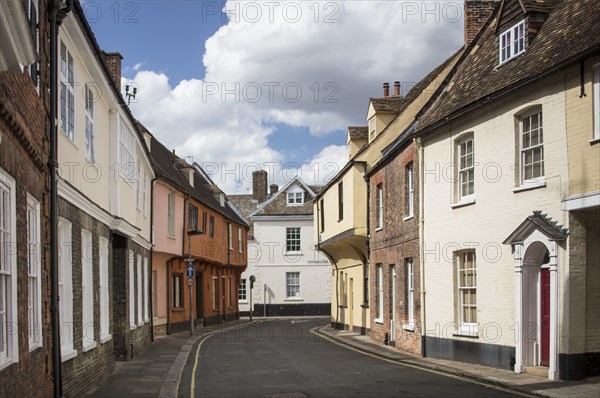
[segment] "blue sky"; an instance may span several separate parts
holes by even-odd
[[[124,56],[122,72],[125,79],[134,82],[139,88],[137,103],[132,103],[132,111],[159,139],[182,156],[191,155],[197,161],[223,165],[220,169],[243,168],[248,164],[277,162],[283,168],[292,163],[298,164],[304,170],[333,163],[340,169],[347,160],[345,145],[347,125],[364,125],[369,96],[381,96],[381,83],[399,80],[408,88],[462,46],[462,21],[451,14],[462,7],[462,0],[440,2],[370,1],[209,1],[189,0],[97,1],[85,0],[83,7],[100,46],[107,51],[118,51]],[[246,191],[250,181],[226,176],[216,180],[230,193]],[[261,91],[258,102],[251,99],[254,88]],[[268,89],[273,89],[273,101],[268,99]],[[273,176],[273,181],[285,183],[280,176]],[[308,183],[325,183],[319,179],[309,179]],[[217,90],[215,94],[205,96],[210,88]],[[227,95],[225,90],[232,90],[238,94]],[[415,3],[425,8],[414,10]],[[438,10],[432,16],[432,6]],[[226,3],[227,13],[221,11]]]

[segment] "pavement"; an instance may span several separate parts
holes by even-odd
[[[528,374],[517,374],[513,372],[466,363],[420,357],[386,346],[374,342],[368,337],[355,333],[334,329],[328,326],[314,326],[310,331],[320,338],[384,361],[393,362],[415,370],[441,374],[511,391],[518,395],[546,397],[600,398],[600,377],[592,378],[581,381],[550,381],[544,378]],[[195,348],[208,337],[217,333],[238,330],[251,324],[247,318],[209,327],[198,327],[193,337],[186,332],[160,337],[139,356],[127,362],[117,362],[115,372],[99,386],[89,391],[85,397],[150,397],[173,398],[177,397],[186,364],[190,361]],[[264,319],[256,318],[252,323],[259,324],[273,320],[273,318]]]
[[[424,370],[443,373],[458,376],[482,383],[499,386],[514,391],[533,396],[559,398],[600,398],[600,377],[589,378],[581,381],[551,381],[546,378],[524,373],[518,374],[513,372],[474,364],[429,358],[424,358],[387,346],[374,342],[370,337],[347,331],[338,330],[327,326],[313,330],[317,334],[334,342],[341,344],[369,355],[373,355],[381,358]]]

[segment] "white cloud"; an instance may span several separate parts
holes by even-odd
[[[204,79],[184,80],[173,86],[165,74],[143,70],[139,63],[132,68],[137,71],[133,79],[139,88],[137,102],[132,104],[133,112],[162,142],[182,155],[193,155],[196,162],[220,164],[227,162],[229,171],[239,168],[240,178],[232,178],[233,174],[223,175],[223,167],[219,167],[220,177],[216,178],[226,192],[243,192],[250,182],[242,174],[255,162],[261,164],[279,163],[278,170],[285,168],[286,155],[269,147],[269,138],[278,124],[308,128],[311,134],[318,137],[365,121],[368,96],[381,96],[381,82],[400,80],[405,88],[417,81],[460,46],[462,39],[462,22],[451,12],[461,7],[463,1],[447,2],[371,1],[321,2],[290,1],[278,2],[230,1],[225,4],[229,21],[207,40],[203,61],[206,71]],[[315,162],[337,162],[338,170],[348,158],[344,146],[328,146],[299,168],[305,173]],[[323,169],[320,178],[329,171]],[[274,179],[281,182],[281,176]]]

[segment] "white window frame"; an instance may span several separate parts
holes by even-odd
[[[377,213],[376,220],[377,222],[376,227],[376,231],[379,230],[383,229],[383,214],[384,210],[383,201],[383,183],[381,183],[376,186],[376,209]]]
[[[286,227],[286,238],[285,236],[286,247],[285,245],[286,254],[290,254],[301,253],[301,227]],[[293,250],[296,249],[298,250]]]
[[[594,112],[594,140],[600,140],[600,63],[593,66],[594,74],[593,90]]]
[[[377,118],[373,117],[368,121],[369,136],[369,140],[372,141],[376,138],[377,134],[376,133],[376,119]]]
[[[541,109],[536,107],[535,110],[520,115],[519,120],[519,137],[520,159],[520,180],[522,185],[529,184],[538,184],[544,182],[545,170],[544,150],[543,127],[543,113]],[[531,135],[536,129],[531,128],[525,132],[525,121],[539,115],[537,132],[538,134],[538,141],[536,145],[531,145]],[[541,175],[530,178],[525,178],[525,167],[532,166],[537,163],[541,163]],[[537,149],[541,150],[541,160],[525,164],[525,159],[528,152],[535,153]],[[524,141],[525,134],[529,134],[530,145],[525,148]]]
[[[376,298],[375,296],[376,315],[375,322],[382,324],[383,322],[383,299],[384,295],[383,286],[383,268],[382,264],[376,264],[376,278],[375,282],[376,286]]]
[[[0,339],[4,340],[4,343],[0,342],[0,370],[19,361],[18,328],[17,276],[17,251],[14,245],[17,240],[16,229],[16,187],[15,180],[2,169],[0,169],[0,257],[0,292],[3,296],[0,300]]]
[[[287,194],[286,195],[287,201],[287,205],[290,206],[302,206],[304,203],[304,192],[301,188],[296,185],[295,186],[288,190]]]
[[[119,138],[119,170],[121,175],[127,182],[132,183],[139,169],[135,169],[137,165],[136,161],[135,140],[134,134],[121,117],[120,121]]]
[[[238,249],[239,253],[243,253],[243,237],[242,228],[240,227],[238,227]]]
[[[59,251],[59,310],[61,326],[60,335],[61,333],[61,359],[63,363],[77,356],[77,351],[74,349],[73,306],[72,256],[72,224],[66,219],[60,218],[58,225]]]
[[[415,319],[414,318],[414,266],[412,257],[405,259],[406,275],[406,279],[407,309],[407,319],[406,328],[411,328],[414,330]]]
[[[405,181],[406,187],[406,204],[405,219],[409,219],[414,217],[414,165],[411,161],[405,168],[406,183]]]
[[[241,281],[240,282],[238,290],[238,302],[242,303],[246,303],[248,301],[247,290],[247,279],[243,278],[239,280]]]
[[[233,245],[232,228],[232,224],[230,223],[228,223],[228,247],[230,251],[233,250]]]
[[[94,129],[94,104],[95,100],[93,91],[90,89],[90,85],[86,84],[84,89],[85,113],[85,146],[86,158],[90,163],[95,163],[95,141],[96,139]]]
[[[43,346],[42,333],[42,313],[41,308],[42,304],[41,295],[41,230],[40,204],[34,197],[29,194],[27,196],[27,214],[28,240],[27,244],[28,252],[28,318],[29,326],[28,330],[29,340],[29,350],[30,352],[39,347]]]
[[[75,110],[74,77],[75,73],[74,68],[74,60],[65,43],[61,39],[59,48],[60,56],[60,60],[59,75],[61,91],[59,100],[60,104],[60,113],[59,117],[60,121],[60,129],[71,141],[75,142]]]
[[[94,304],[93,271],[94,267],[93,254],[93,240],[92,233],[82,228],[81,233],[81,266],[82,300],[81,304],[82,308],[82,351],[86,352],[96,347],[94,331]]]
[[[134,255],[133,251],[129,249],[128,254],[129,285],[129,316],[130,330],[136,329],[135,314],[135,276]]]
[[[112,337],[110,333],[110,325],[109,310],[110,306],[109,271],[109,243],[107,238],[100,236],[99,239],[99,277],[100,305],[100,342],[104,343],[110,340]]]
[[[217,290],[218,278],[214,276],[212,278],[212,307],[213,311],[216,311],[217,309]]]
[[[295,300],[301,299],[301,285],[300,272],[286,272],[286,299],[297,299]]]
[[[457,333],[462,335],[473,336],[477,336],[477,292],[476,257],[474,249],[467,249],[454,252],[455,263],[456,287],[457,297],[456,301],[457,305],[457,320],[458,328]],[[469,316],[465,318],[463,310],[467,308],[471,310],[475,309],[475,319],[472,319],[471,311],[469,311]],[[467,268],[465,256],[472,255],[472,267]],[[467,283],[470,271],[472,274],[472,283]],[[464,282],[462,277],[464,274]]]
[[[137,308],[137,326],[143,326],[144,322],[143,315],[143,298],[142,263],[142,258],[141,254],[137,254],[136,269],[136,286]]]
[[[172,308],[176,309],[180,309],[184,308],[183,297],[183,291],[182,293],[183,285],[183,275],[179,273],[174,273],[171,277],[171,282],[173,287],[172,296]]]
[[[502,65],[525,51],[526,41],[525,20],[522,20],[500,34],[499,39],[499,65]]]
[[[467,134],[456,141],[456,168],[457,180],[455,188],[457,192],[458,203],[474,201],[475,197],[475,160],[474,137],[472,133],[465,133]],[[465,185],[467,188],[466,195],[463,189]],[[472,190],[472,192],[469,192],[469,183]],[[470,144],[470,152],[469,149],[469,142]]]
[[[148,258],[144,256],[143,261],[143,266],[142,270],[143,280],[143,313],[144,323],[148,323],[150,321],[149,314],[149,279]]]
[[[167,213],[168,217],[167,222],[168,220],[168,226],[167,235],[170,237],[174,238],[175,236],[175,194],[174,192],[170,192],[167,197],[168,201],[168,211]]]

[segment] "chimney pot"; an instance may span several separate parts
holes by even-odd
[[[388,97],[389,95],[389,87],[390,87],[389,83],[383,83],[383,97]]]
[[[400,96],[400,91],[401,85],[399,81],[395,81],[394,84],[394,96]]]

